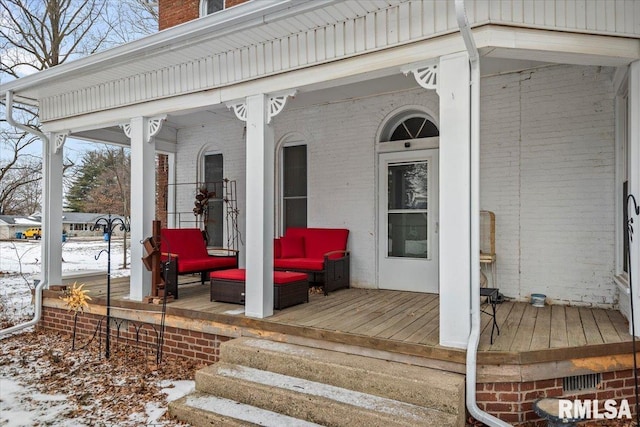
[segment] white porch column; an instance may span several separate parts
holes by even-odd
[[[146,269],[141,261],[143,254],[143,246],[139,243],[152,234],[152,222],[155,217],[155,142],[153,136],[157,133],[162,119],[151,119],[144,117],[131,118],[130,126],[124,126],[125,131],[131,140],[131,216],[130,220],[131,256],[130,299],[138,301],[142,301],[144,297],[151,294],[151,273]]]
[[[274,153],[275,147],[273,130],[268,123],[269,97],[263,94],[247,97],[246,102],[246,215],[246,276],[245,299],[245,316],[264,318],[273,315],[273,261],[274,185]]]
[[[469,289],[471,278],[471,262],[469,248],[471,244],[470,224],[471,220],[470,209],[471,188],[470,181],[470,73],[468,56],[465,52],[441,57],[439,71],[440,119],[440,226],[439,230],[440,258],[440,345],[449,347],[466,348],[470,329],[470,300]]]
[[[628,86],[629,113],[628,126],[628,143],[630,160],[629,181],[629,193],[634,195],[638,203],[640,203],[640,61],[636,61],[631,64],[629,69]],[[624,205],[628,210],[630,217],[634,219],[632,240],[630,246],[630,250],[631,258],[629,267],[632,275],[633,297],[632,301],[634,313],[634,319],[636,335],[640,337],[640,223],[637,218],[632,212],[633,203],[631,201],[628,206]]]
[[[62,241],[63,181],[63,146],[67,134],[49,134],[47,140],[43,140],[43,184],[42,228],[41,255],[42,263],[41,280],[47,280],[49,285],[60,285],[62,281]]]

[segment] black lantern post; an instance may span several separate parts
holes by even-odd
[[[107,250],[102,250],[94,257],[97,261],[103,252],[107,252],[107,296],[106,319],[106,331],[105,356],[108,360],[110,356],[110,314],[111,300],[110,296],[111,292],[111,237],[114,230],[119,227],[120,231],[129,231],[129,225],[120,217],[111,218],[113,217],[109,213],[108,217],[102,217],[97,219],[91,230],[102,228],[104,236],[107,241]]]

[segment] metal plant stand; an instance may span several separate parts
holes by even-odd
[[[634,221],[633,216],[638,217],[640,214],[640,208],[637,203],[636,198],[630,193],[625,200],[627,209],[630,207],[629,201],[633,202],[631,214],[630,216],[627,211],[627,222],[625,230],[627,247],[627,257],[628,275],[630,298],[630,309],[632,338],[633,362],[634,367],[633,371],[634,375],[635,402],[636,416],[636,425],[640,425],[640,402],[638,402],[639,394],[637,359],[635,322],[634,307],[635,303],[634,298],[634,284],[632,279],[631,256],[631,244],[633,237],[633,225]]]
[[[112,218],[110,213],[107,217],[102,217],[97,219],[91,230],[95,230],[102,228],[104,234],[107,240],[107,249],[102,250],[94,257],[97,261],[103,252],[107,252],[107,289],[106,324],[105,356],[108,360],[110,356],[110,332],[111,316],[110,318],[111,296],[111,237],[115,229],[119,227],[121,231],[129,231],[129,225],[121,217]]]

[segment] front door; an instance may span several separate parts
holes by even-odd
[[[421,150],[379,154],[379,201],[378,288],[433,293],[438,293],[438,149]]]

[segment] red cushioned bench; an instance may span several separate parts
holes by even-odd
[[[281,271],[292,271],[308,273],[310,282],[320,284],[323,288],[325,295],[332,291],[350,286],[350,255],[347,250],[347,242],[349,233],[349,229],[315,228],[304,228],[292,227],[287,229],[284,237],[274,240],[274,269]]]
[[[224,269],[237,268],[238,264],[238,252],[231,256],[216,256],[209,255],[204,238],[200,229],[196,228],[189,228],[173,229],[165,228],[161,230],[161,239],[160,244],[163,257],[165,261],[170,258],[177,260],[177,274],[201,273],[201,283],[204,283],[209,272]],[[227,250],[230,253],[235,251]]]
[[[287,307],[309,301],[307,275],[303,273],[274,271],[274,309],[280,310]],[[240,304],[245,304],[245,293],[246,269],[229,269],[210,273],[211,283],[211,301],[228,302]]]

